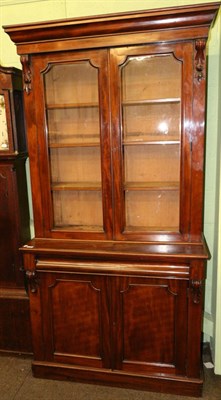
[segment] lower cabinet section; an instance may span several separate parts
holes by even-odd
[[[148,265],[142,267],[143,272],[130,264],[92,263],[55,260],[53,261],[41,260],[36,263],[36,270],[32,275],[30,295],[34,353],[33,371],[35,376],[62,379],[66,379],[123,386],[141,389],[171,392],[197,396],[201,395],[202,383],[200,375],[200,346],[197,342],[200,334],[199,321],[195,319],[195,331],[190,332],[191,326],[189,315],[194,316],[190,304],[199,309],[201,305],[194,301],[190,288],[190,266]],[[195,347],[191,356],[188,347],[190,340],[194,341]]]

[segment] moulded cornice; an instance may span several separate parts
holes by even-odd
[[[142,32],[149,31],[157,31],[167,29],[191,28],[203,26],[209,27],[216,14],[221,3],[215,2],[188,6],[174,7],[144,11],[137,11],[128,13],[112,14],[61,20],[50,21],[27,24],[22,24],[3,27],[9,35],[14,43],[18,44],[25,43],[39,43],[44,41],[63,40],[69,38],[84,38],[92,35],[95,37],[106,35],[125,34],[133,32],[134,30]]]

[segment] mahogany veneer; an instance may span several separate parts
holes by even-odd
[[[220,2],[200,5],[145,11],[9,26],[4,28],[14,42],[21,57],[25,95],[25,111],[28,135],[36,238],[22,247],[25,269],[29,284],[34,355],[33,372],[36,377],[63,379],[198,396],[202,394],[201,357],[201,331],[205,267],[209,254],[202,231],[203,198],[206,65],[205,47],[210,27],[215,18]]]

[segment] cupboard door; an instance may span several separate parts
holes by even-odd
[[[97,277],[88,275],[42,272],[38,274],[40,285],[39,290],[40,302],[44,305],[42,309],[42,319],[41,324],[43,328],[43,357],[48,361],[98,368],[108,368],[110,356],[109,333],[109,323],[105,290],[106,284],[105,278]]]
[[[188,194],[185,192],[185,201],[181,198],[184,194],[182,190],[184,179],[185,185],[189,185],[189,170],[184,171],[183,162],[183,157],[190,158],[190,148],[184,146],[186,140],[181,137],[184,133],[184,115],[186,119],[189,111],[183,97],[191,94],[190,75],[187,79],[185,69],[190,61],[187,56],[186,49],[176,46],[162,46],[158,49],[154,46],[142,46],[134,48],[120,49],[113,50],[111,54],[112,76],[112,97],[116,104],[113,108],[114,112],[112,121],[113,127],[113,148],[120,150],[114,153],[115,192],[116,206],[115,214],[116,228],[115,233],[116,237],[145,238],[149,235],[170,233],[177,237],[186,228],[183,215],[189,208]],[[114,82],[118,82],[119,89]],[[185,105],[187,109],[183,112]]]
[[[115,304],[114,319],[114,324],[116,328],[114,333],[116,353],[116,368],[126,372],[146,373],[185,374],[187,330],[187,281],[175,279],[161,279],[149,278],[130,277],[126,278],[119,278],[116,282],[115,290],[118,307]]]
[[[38,136],[43,139],[42,144],[44,151],[40,153],[41,182],[43,201],[49,213],[47,220],[42,222],[43,227],[45,223],[48,236],[57,237],[98,238],[112,237],[111,194],[110,151],[108,117],[109,119],[107,88],[107,51],[97,51],[81,53],[52,55],[36,63],[36,73],[41,75],[43,106],[43,119],[38,107],[36,119],[42,119],[42,125],[38,124]],[[44,189],[46,172],[48,176],[48,186]]]

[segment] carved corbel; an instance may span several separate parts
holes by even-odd
[[[190,286],[192,299],[194,304],[199,304],[201,300],[202,294],[202,280],[191,280]]]
[[[28,284],[30,288],[31,293],[36,293],[37,291],[38,281],[36,276],[36,272],[34,271],[27,270],[26,272],[26,276],[27,278]]]
[[[204,39],[197,39],[195,45],[196,54],[195,57],[195,76],[199,82],[204,78],[205,78],[205,56],[206,40]]]
[[[29,94],[32,88],[31,86],[32,76],[30,66],[29,56],[27,55],[22,55],[21,58],[21,63],[23,67],[23,77],[24,91],[28,94]]]

